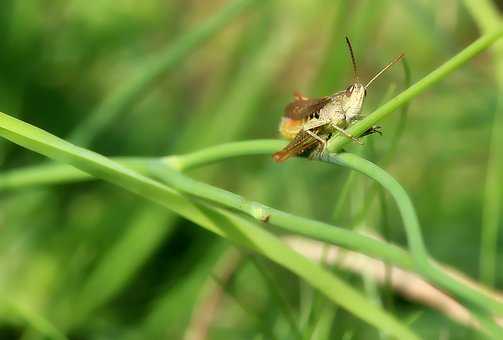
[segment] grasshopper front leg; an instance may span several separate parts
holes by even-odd
[[[303,128],[307,133],[311,132],[310,130],[329,124],[333,128],[339,132],[346,137],[357,143],[361,145],[363,144],[361,141],[350,134],[345,130],[332,121],[327,119],[313,119],[304,124]]]
[[[350,139],[354,142],[359,143],[357,144],[363,145],[363,143],[357,138],[350,134],[344,129],[334,124],[331,124],[333,128],[339,132],[346,137]]]

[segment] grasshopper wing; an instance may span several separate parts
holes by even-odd
[[[281,150],[273,154],[273,159],[277,162],[284,162],[289,158],[295,156],[300,155],[307,151],[308,151],[313,149],[321,142],[303,130],[301,130],[290,143]]]
[[[327,97],[308,99],[301,99],[299,96],[298,99],[290,103],[285,107],[284,111],[286,117],[296,120],[304,119],[304,118],[312,116],[313,117],[318,114],[321,109],[331,101],[331,97]]]

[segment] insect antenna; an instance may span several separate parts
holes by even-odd
[[[347,36],[345,37],[348,48],[349,49],[352,62],[354,74],[355,81],[358,77],[358,75],[356,63],[352,47],[351,43],[348,37]]]
[[[404,53],[401,54],[391,62],[381,69],[376,75],[371,78],[365,86],[365,88],[366,90],[375,79],[376,79],[389,68],[399,61],[404,57]]]

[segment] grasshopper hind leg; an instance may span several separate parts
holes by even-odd
[[[318,136],[319,139],[323,140],[323,142],[320,142],[305,155],[308,159],[313,160],[318,160],[323,159],[329,155],[329,153],[327,147],[327,141],[332,137],[332,133],[331,133],[327,135],[322,137],[323,136]]]
[[[327,144],[327,140],[319,136],[313,132],[309,130],[304,131],[318,141],[321,145],[323,149],[326,149]]]

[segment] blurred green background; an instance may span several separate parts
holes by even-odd
[[[236,7],[218,23],[219,29],[204,26],[233,1],[117,0],[3,0],[0,9],[0,110],[105,155],[154,157],[187,152],[230,141],[277,137],[277,123],[296,89],[308,96],[324,96],[345,88],[352,79],[352,71],[343,36],[351,37],[362,79],[367,79],[403,51],[415,82],[481,35],[464,4],[457,0],[434,1],[312,0],[236,1]],[[272,264],[243,252],[238,260],[229,243],[152,204],[101,181],[0,190],[0,339],[39,339],[57,333],[53,326],[73,339],[191,339],[194,317],[201,309],[201,297],[220,285],[225,288],[207,331],[209,339],[270,339],[264,330],[271,329],[280,338],[289,339],[287,317],[272,292],[275,281],[309,339],[371,339],[379,336],[375,330],[341,310],[323,304],[323,300],[295,276]],[[398,113],[382,123],[384,136],[371,136],[364,147],[355,145],[348,147],[386,168],[409,191],[418,212],[426,242],[434,257],[478,279],[480,271],[481,231],[485,202],[486,177],[497,98],[501,98],[490,53],[485,53],[412,102],[406,117]],[[371,182],[359,175],[350,179],[350,194],[341,196],[349,171],[318,163],[294,160],[278,166],[268,157],[241,158],[194,171],[190,175],[277,208],[347,228],[374,229],[391,241],[404,246],[405,238],[400,218],[391,199],[377,194]],[[378,291],[386,308],[426,338],[472,339],[475,333],[439,313],[384,291]],[[398,64],[372,85],[363,108],[366,114],[405,87],[403,68]],[[2,172],[42,163],[45,159],[1,139],[0,160]],[[329,314],[325,333],[310,332]],[[360,276],[343,274],[357,287],[365,287]],[[496,270],[495,287],[503,285],[503,271]],[[499,217],[501,208],[497,200],[491,214]],[[117,105],[117,98],[125,93],[130,100]],[[211,278],[216,275],[227,275],[222,283]],[[489,188],[502,188],[497,180]]]

